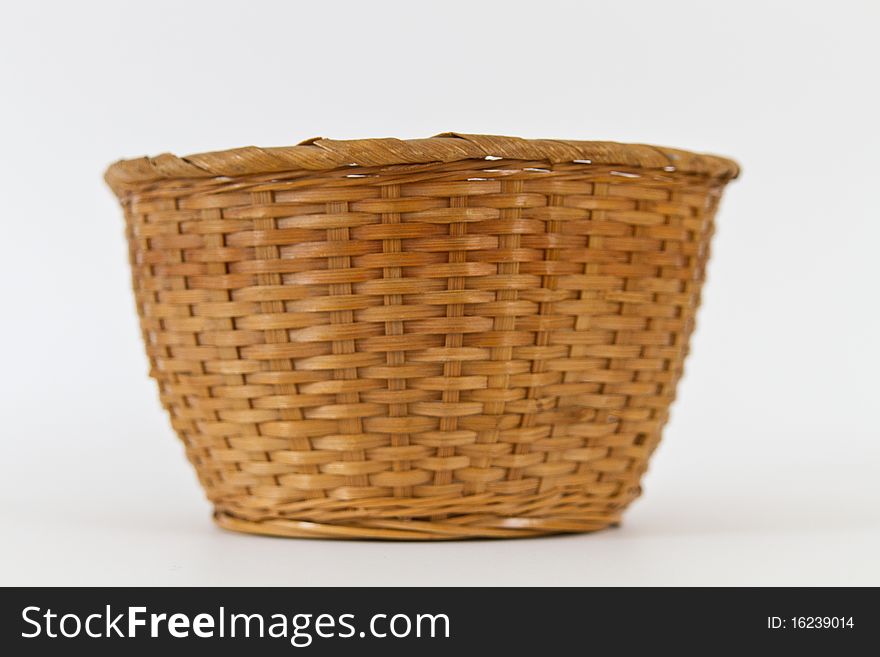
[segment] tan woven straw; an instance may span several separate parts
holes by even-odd
[[[247,148],[183,157],[168,155],[117,162],[105,176],[124,206],[136,298],[147,352],[160,396],[224,528],[283,536],[427,539],[506,537],[595,530],[615,523],[640,490],[639,481],[661,434],[682,368],[699,298],[716,207],[726,183],[739,173],[732,160],[667,148],[606,142],[538,140],[450,133],[423,140],[312,140],[287,148]]]

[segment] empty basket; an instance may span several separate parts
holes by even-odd
[[[105,177],[124,207],[136,298],[147,353],[167,411],[223,528],[286,536],[434,539],[523,536],[596,530],[614,523],[640,491],[639,482],[666,420],[693,327],[717,202],[739,167],[728,159],[642,145],[445,134],[425,140],[312,140],[289,148],[246,148],[179,158],[170,154],[115,163]]]

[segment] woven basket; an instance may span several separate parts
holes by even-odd
[[[146,349],[161,398],[223,528],[283,536],[431,539],[522,536],[596,530],[615,523],[640,490],[639,481],[661,434],[682,368],[699,299],[715,211],[724,186],[739,170],[731,160],[652,146],[446,134],[423,140],[313,140],[287,148],[247,148],[180,158],[170,155],[119,162],[110,167],[105,178],[124,206],[136,297]]]

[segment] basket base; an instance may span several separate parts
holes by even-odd
[[[333,524],[287,519],[250,520],[237,517],[225,512],[214,512],[214,522],[223,529],[239,532],[279,537],[331,539],[416,540],[452,540],[498,538],[524,538],[566,533],[581,533],[595,531],[619,525],[619,515],[599,516],[591,518],[542,518],[486,517],[472,518],[472,523],[465,523],[463,517],[453,521],[394,520],[390,519],[365,520],[347,524]]]

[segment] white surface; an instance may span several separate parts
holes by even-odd
[[[323,3],[262,2],[16,3],[6,8],[0,30],[0,208],[2,212],[0,405],[3,457],[0,463],[0,584],[479,584],[880,584],[880,430],[878,426],[878,169],[877,2],[739,2],[555,3],[534,3]],[[210,525],[209,510],[158,403],[139,342],[119,210],[99,176],[112,159],[170,150],[180,153],[250,144],[282,145],[310,137],[425,136],[448,130],[549,137],[642,141],[733,155],[745,168],[723,202],[705,299],[677,406],[639,500],[618,530],[589,535],[530,540],[432,544],[361,543],[271,539],[226,533]]]

